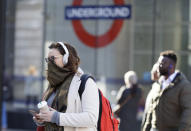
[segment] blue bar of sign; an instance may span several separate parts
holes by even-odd
[[[131,5],[127,5],[117,6],[113,5],[111,6],[66,6],[65,11],[65,19],[70,20],[88,19],[130,19],[131,17]]]

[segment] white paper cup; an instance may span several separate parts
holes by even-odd
[[[48,111],[49,109],[49,108],[46,101],[43,101],[39,102],[37,106],[41,113],[42,110],[43,111]]]

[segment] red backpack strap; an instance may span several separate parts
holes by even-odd
[[[98,89],[99,95],[99,114],[98,118],[97,127],[98,131],[101,131],[101,122],[102,108],[102,91],[101,93],[100,89]]]

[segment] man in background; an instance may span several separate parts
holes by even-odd
[[[153,84],[152,93],[152,97],[151,102],[148,109],[149,115],[148,119],[143,123],[143,126],[142,131],[191,131],[191,84],[181,72],[174,70],[176,69],[177,57],[175,53],[173,51],[167,50],[168,51],[161,52],[157,63],[159,64],[159,75],[160,77],[158,81],[154,86]]]

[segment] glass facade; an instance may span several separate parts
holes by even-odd
[[[138,53],[139,54],[140,52],[140,55],[149,54],[152,56],[147,58],[152,60],[148,63],[147,67],[152,67],[153,62],[157,60],[159,53],[164,50],[175,50],[177,53],[179,57],[178,62],[178,68],[181,70],[185,70],[186,67],[187,69],[188,64],[182,64],[183,61],[188,61],[185,56],[185,54],[189,53],[188,44],[189,46],[189,38],[188,40],[189,32],[189,1],[183,0],[185,1],[173,1],[175,0],[167,1],[157,1],[149,0],[151,1],[143,2],[137,1],[137,4],[135,1],[135,3],[140,8],[135,8],[135,44],[134,42],[135,57],[139,57]],[[183,73],[186,73],[188,76],[187,71]],[[154,61],[151,59],[153,59],[154,56]],[[183,65],[185,66],[180,66]],[[140,72],[141,73],[144,71]]]

